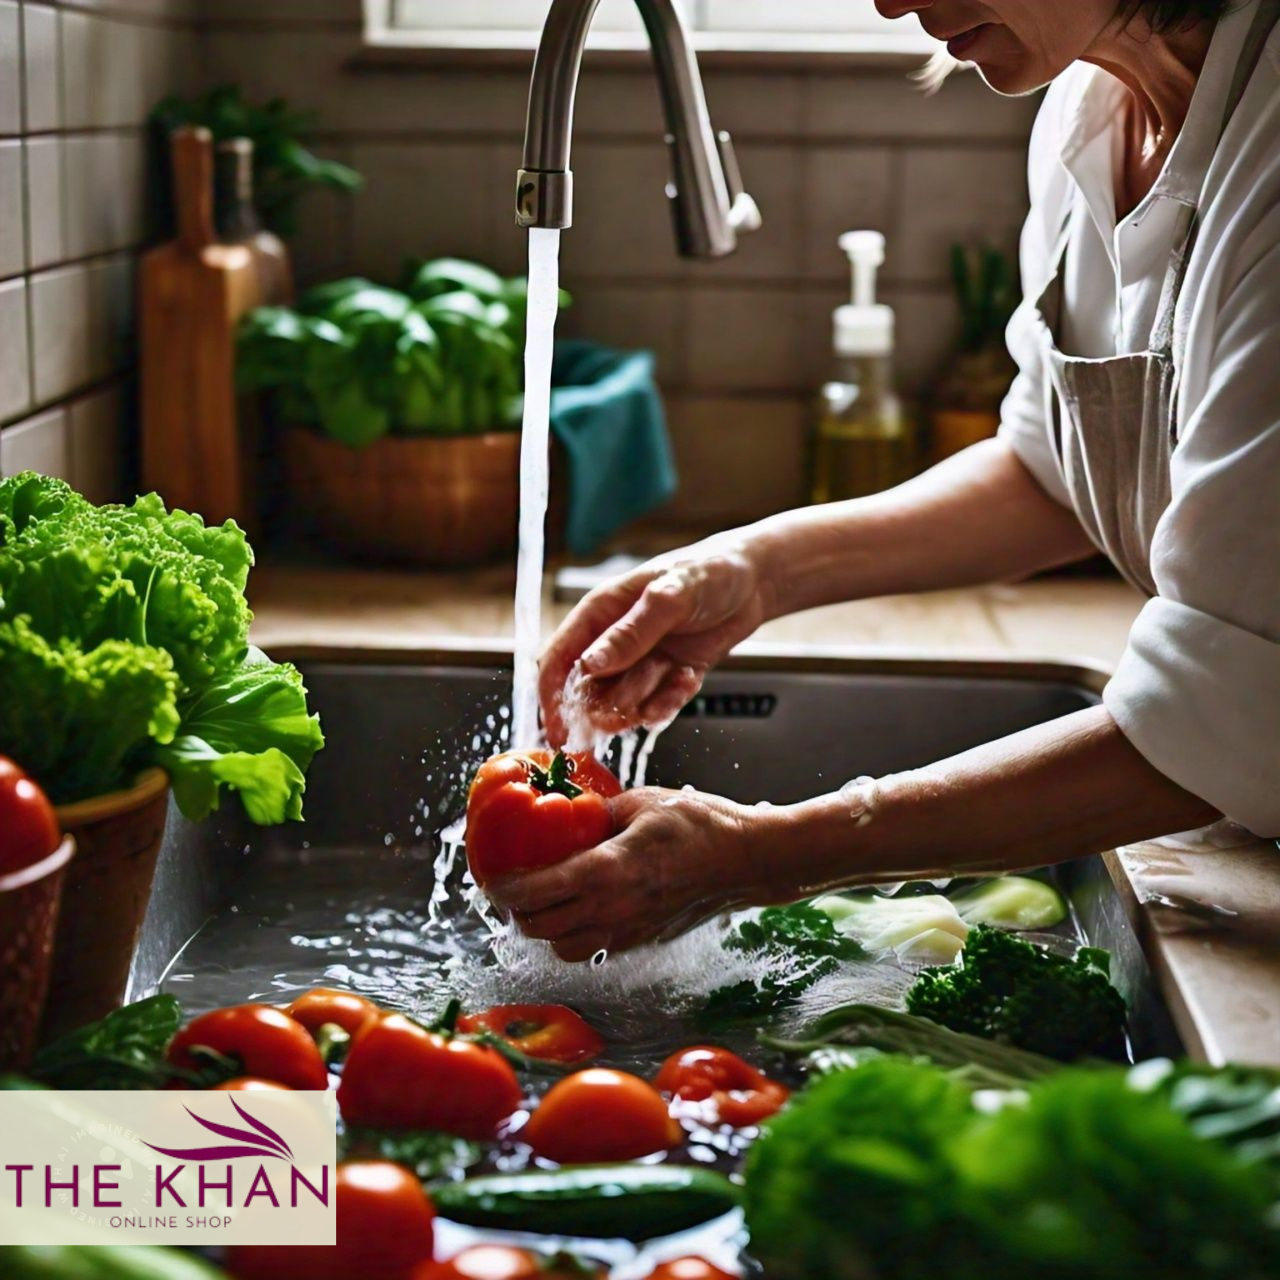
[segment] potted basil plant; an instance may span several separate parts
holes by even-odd
[[[364,557],[439,565],[473,564],[503,553],[514,545],[518,505],[522,367],[527,285],[524,279],[505,279],[477,263],[442,258],[408,268],[403,289],[387,288],[357,277],[312,288],[291,308],[261,308],[247,315],[238,335],[237,381],[242,390],[265,393],[285,486],[305,523],[323,539]]]

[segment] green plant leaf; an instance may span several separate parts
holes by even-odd
[[[187,817],[199,821],[216,807],[223,785],[237,791],[251,821],[265,825],[301,819],[306,768],[324,743],[317,716],[307,713],[305,689],[299,672],[292,665],[272,663],[259,650],[251,649],[239,669],[207,688],[183,710],[181,734],[154,753],[156,761],[168,770],[179,806]]]

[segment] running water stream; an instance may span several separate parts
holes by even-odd
[[[525,365],[525,390],[520,461],[519,544],[514,612],[514,658],[511,747],[520,751],[540,746],[537,686],[538,655],[541,642],[542,590],[545,549],[545,521],[549,496],[549,448],[551,377],[555,328],[559,298],[559,230],[532,228],[529,232],[529,263]]]

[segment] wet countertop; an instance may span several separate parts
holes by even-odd
[[[1273,841],[1244,841],[1237,835],[1225,847],[1140,844],[1107,857],[1189,1053],[1209,1062],[1243,1061],[1280,1066],[1280,855]],[[1115,665],[1143,600],[1120,580],[1106,577],[1048,577],[1025,583],[842,604],[780,620],[761,629],[755,640],[769,648],[858,656],[930,656],[1065,660],[1104,670]],[[255,612],[254,641],[268,650],[326,647],[390,650],[510,646],[514,570],[507,566],[449,573],[266,563],[254,570],[249,591]],[[553,601],[548,573],[544,626],[548,634],[571,606]]]

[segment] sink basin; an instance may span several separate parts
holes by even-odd
[[[459,941],[488,956],[488,936],[477,914],[463,909],[459,865],[448,874],[449,899],[438,888],[438,833],[462,813],[466,782],[478,762],[502,746],[508,728],[509,652],[358,653],[311,650],[291,654],[302,669],[329,742],[310,770],[304,823],[261,831],[226,813],[197,828],[171,813],[155,889],[132,972],[132,999],[164,986],[182,998],[189,1012],[255,998],[274,999],[319,983],[351,986],[411,1012],[427,1012],[443,1003],[442,976]],[[701,788],[745,801],[789,802],[838,787],[853,776],[907,769],[1097,703],[1104,679],[1099,672],[1066,664],[760,656],[734,658],[708,680],[704,692],[658,740],[647,771],[650,783]],[[1109,863],[1095,857],[1066,865],[1053,873],[1073,906],[1072,933],[1113,953],[1113,977],[1131,1006],[1133,1050],[1138,1057],[1180,1051],[1179,1041],[1134,930],[1128,896],[1116,891]],[[509,975],[488,969],[494,995],[564,995],[518,985],[531,981],[528,964]],[[661,963],[695,969],[707,959],[691,942]],[[570,997],[589,980],[577,969],[562,981]]]

